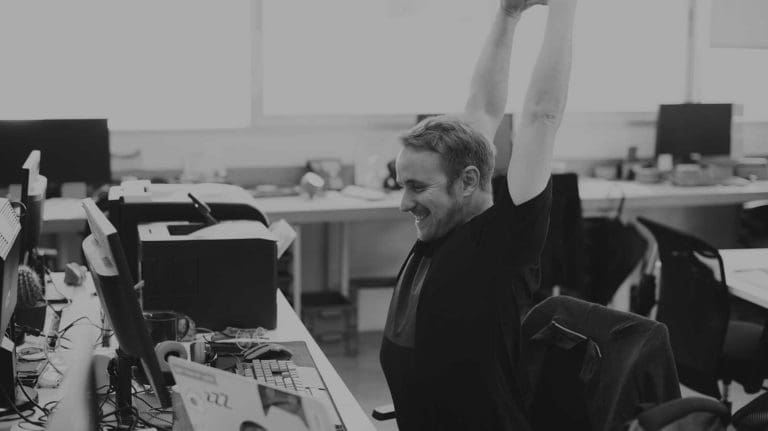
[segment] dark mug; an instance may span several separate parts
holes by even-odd
[[[145,324],[150,334],[153,343],[157,344],[163,341],[181,341],[190,334],[192,333],[194,327],[194,323],[189,317],[182,313],[171,311],[144,311],[143,316],[144,316]]]

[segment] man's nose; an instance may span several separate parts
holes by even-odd
[[[406,191],[403,195],[400,205],[400,211],[403,212],[408,212],[412,210],[415,206],[415,202],[414,201],[410,195],[410,193]]]

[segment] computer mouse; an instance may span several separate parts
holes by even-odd
[[[293,354],[290,350],[280,344],[270,343],[261,343],[247,349],[243,352],[243,358],[246,360],[260,359],[264,360],[264,359],[287,360],[291,358]]]

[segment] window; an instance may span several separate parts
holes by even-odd
[[[700,3],[699,25],[700,43],[698,47],[699,59],[698,67],[700,100],[704,102],[721,103],[732,103],[744,106],[742,119],[750,121],[764,121],[768,120],[768,58],[768,49],[738,48],[711,48],[711,35],[720,40],[716,44],[724,44],[722,35],[728,33],[728,29],[712,27],[713,23],[718,27],[730,23],[713,21],[730,15],[723,12],[739,13],[739,5],[744,5],[750,2],[736,2],[732,0],[725,2],[707,0]],[[768,10],[765,2],[751,2],[756,7],[752,13],[761,13],[765,24],[765,14]],[[740,25],[748,25],[749,20],[742,20]]]
[[[498,0],[325,0],[263,1],[264,113],[269,114],[395,114],[425,112],[455,112],[463,109],[473,66],[498,4]],[[660,103],[681,103],[684,95],[687,0],[582,0],[579,5],[576,27],[571,91],[568,109],[572,111],[656,111]],[[508,111],[519,111],[542,38],[547,9],[538,6],[525,13],[516,31]]]
[[[249,0],[229,0],[222,2],[187,0],[108,2],[93,0],[76,0],[64,2],[1,2],[0,7],[0,58],[4,59],[0,72],[0,119],[76,118],[109,118],[109,129],[184,129],[245,127],[251,122],[251,16]]]

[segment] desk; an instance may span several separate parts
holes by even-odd
[[[371,421],[350,392],[317,344],[312,338],[284,296],[278,290],[277,305],[277,328],[268,334],[271,341],[293,341],[298,340],[306,342],[309,351],[329,391],[337,406],[340,415],[348,430],[375,430]],[[62,294],[73,299],[72,304],[62,312],[61,328],[82,316],[88,316],[94,323],[98,324],[100,320],[100,303],[98,298],[91,294],[95,291],[92,279],[88,279],[84,286],[78,287],[66,286],[63,282],[63,273],[54,273],[54,280]],[[84,337],[94,343],[97,339],[100,332],[92,325],[85,321],[81,324],[77,323],[67,334],[72,337]],[[58,389],[38,389],[41,405],[51,401],[58,400]],[[66,355],[61,358],[66,362]]]
[[[768,248],[761,249],[724,249],[720,251],[724,264],[726,278],[731,294],[768,310]]]
[[[273,220],[284,218],[292,224],[299,226],[293,265],[294,280],[293,301],[298,314],[301,308],[301,252],[300,225],[312,223],[331,223],[337,225],[337,242],[340,246],[340,269],[341,291],[346,295],[349,289],[349,260],[348,223],[357,221],[378,220],[410,220],[412,216],[400,212],[399,208],[402,192],[388,193],[385,199],[378,201],[367,201],[346,196],[336,192],[329,192],[325,196],[311,200],[301,197],[258,198],[258,206]],[[768,198],[768,181],[757,181],[744,186],[719,186],[679,187],[668,184],[644,184],[626,181],[612,181],[589,178],[579,178],[579,189],[584,215],[600,215],[614,212],[622,196],[625,196],[625,209],[642,208],[733,205],[753,200]]]
[[[743,186],[727,186],[721,185],[688,187],[676,186],[669,184],[645,184],[628,181],[613,181],[590,178],[579,178],[579,190],[584,214],[601,213],[615,209],[622,195],[625,196],[625,208],[647,208],[737,205],[752,200],[768,198],[768,181],[756,181]]]
[[[339,246],[341,292],[346,295],[349,289],[349,263],[348,224],[352,222],[376,220],[410,220],[410,215],[399,212],[401,192],[388,193],[385,199],[378,201],[368,201],[343,195],[337,192],[329,192],[325,195],[311,200],[300,196],[261,198],[256,200],[257,206],[265,212],[271,221],[283,218],[295,226],[298,234],[294,247],[293,273],[294,277],[293,302],[296,313],[300,315],[302,283],[301,276],[301,224],[330,223],[335,227],[336,241]],[[641,208],[711,206],[735,205],[751,200],[768,198],[768,181],[757,181],[744,186],[720,186],[678,187],[667,184],[645,184],[623,181],[612,181],[589,178],[579,178],[579,187],[584,215],[592,215],[610,213],[615,210],[621,197],[625,196],[625,209]],[[84,215],[77,199],[51,199],[46,202],[44,233],[59,233],[59,250],[71,249],[72,254],[81,247],[79,234],[84,228]],[[63,245],[68,240],[76,242],[76,247]]]

